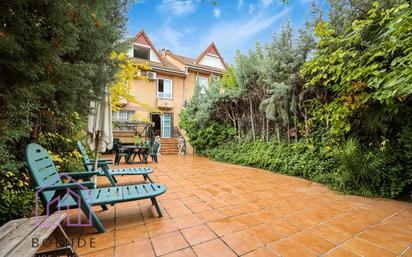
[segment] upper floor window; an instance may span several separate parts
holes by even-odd
[[[113,117],[113,121],[118,122],[122,122],[130,120],[135,113],[135,111],[124,110],[120,110],[120,111],[113,112],[112,119]]]
[[[163,79],[159,78],[158,80],[157,87],[157,98],[170,99],[172,99],[172,80],[168,79]]]
[[[197,84],[200,88],[200,92],[202,93],[206,93],[206,91],[208,87],[208,78],[204,77],[199,77],[198,75],[197,80]]]
[[[138,45],[133,45],[133,57],[138,58],[144,59],[146,60],[150,60],[150,49],[151,48]]]

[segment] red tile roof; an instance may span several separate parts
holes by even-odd
[[[174,54],[170,51],[166,51],[170,56],[190,69],[198,70],[202,70],[214,73],[223,73],[227,70],[218,68],[200,64],[198,63],[207,53],[211,54],[216,55],[220,58],[226,69],[227,69],[227,65],[218,50],[215,44],[211,43],[196,59],[189,57]],[[134,58],[140,63],[148,63],[152,68],[157,69],[166,69],[172,72],[179,73],[183,73],[185,72],[174,65],[158,52],[143,29],[135,36],[135,37],[133,42],[144,45],[150,46],[157,56],[161,62],[161,63],[146,60],[138,58]]]

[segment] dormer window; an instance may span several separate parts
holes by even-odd
[[[139,45],[133,45],[133,57],[148,60],[150,60],[150,47],[147,47]]]
[[[205,94],[208,88],[208,82],[209,84],[208,78],[204,77],[197,76],[197,84],[200,88],[200,92],[201,94]]]

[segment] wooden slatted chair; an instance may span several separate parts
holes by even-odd
[[[157,142],[153,144],[153,148],[149,151],[151,152],[149,153],[152,159],[152,162],[158,163],[158,156],[160,147],[160,143]]]
[[[153,180],[148,175],[153,172],[152,168],[147,167],[133,168],[128,168],[110,169],[108,165],[113,164],[112,160],[107,160],[101,159],[103,160],[98,160],[98,167],[102,170],[98,170],[98,176],[106,176],[110,182],[112,186],[116,186],[117,181],[115,176],[132,175],[142,175],[145,181],[148,180],[153,184]],[[81,154],[82,154],[82,159],[85,169],[90,172],[93,172],[94,166],[94,160],[89,158],[86,150],[80,141],[78,141],[77,144]]]
[[[156,199],[156,197],[166,192],[166,186],[161,184],[146,184],[110,187],[104,188],[94,189],[94,183],[90,181],[80,182],[74,180],[79,178],[87,179],[99,172],[58,173],[49,153],[41,146],[32,142],[26,147],[25,154],[28,163],[30,174],[34,182],[35,189],[45,209],[48,213],[60,209],[68,209],[79,208],[86,216],[91,218],[91,222],[100,233],[105,232],[105,228],[91,207],[99,205],[106,209],[105,205],[129,201],[135,201],[145,199],[151,199],[152,203],[155,207],[159,216],[162,217],[161,211]],[[62,181],[62,176],[70,180],[69,183]],[[74,195],[68,192],[74,192],[78,198],[74,199]]]

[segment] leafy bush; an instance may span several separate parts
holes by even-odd
[[[366,195],[373,195],[375,188],[382,184],[385,175],[384,172],[384,168],[391,160],[385,152],[377,150],[370,150],[362,146],[358,139],[350,138],[335,150],[335,156],[339,164],[340,180],[340,186],[343,190],[354,191],[359,191]]]
[[[212,124],[203,128],[199,128],[196,130],[190,130],[186,133],[190,140],[190,142],[196,151],[201,154],[206,150],[217,146],[223,142],[232,140],[235,134],[235,129],[231,126],[227,124],[212,123]]]
[[[205,151],[206,155],[216,160],[260,168],[293,176],[299,177],[326,184],[341,192],[369,196],[381,196],[390,198],[411,197],[412,174],[404,164],[406,159],[401,150],[397,153],[390,149],[383,151],[376,149],[368,149],[361,145],[358,140],[350,139],[339,147],[333,148],[319,144],[309,144],[303,141],[290,144],[282,143],[272,140],[268,142],[261,140],[251,141],[245,140],[233,141]]]
[[[30,180],[28,175],[25,173],[16,174],[12,172],[8,171],[3,174],[0,178],[0,198],[1,202],[0,207],[0,226],[5,223],[9,220],[29,216],[33,213],[34,201],[34,191],[30,188],[29,184]]]
[[[237,142],[234,141],[206,151],[206,155],[216,160],[256,167],[278,172],[289,175],[303,177],[314,181],[323,182],[329,181],[336,171],[336,163],[327,153],[318,146],[311,145],[307,145],[303,142],[294,143],[289,145],[285,143],[279,143],[274,140],[267,142],[262,140],[258,140],[254,142],[244,140]]]
[[[47,149],[52,159],[55,164],[58,171],[70,172],[71,171],[81,171],[85,169],[82,162],[82,156],[76,147],[77,138],[72,139],[68,138],[56,133],[49,133],[40,136],[40,143],[43,147]]]
[[[85,121],[76,113],[74,113],[70,116],[63,116],[55,125],[57,132],[53,133],[52,132],[44,133],[40,135],[39,143],[46,149],[48,150],[58,170],[66,172],[75,171],[80,171],[85,170],[81,160],[82,157],[80,152],[78,151],[76,141],[85,138]]]
[[[0,163],[2,168],[6,171],[1,173],[0,180],[0,225],[11,219],[19,218],[32,215],[34,206],[34,191],[30,183],[30,177],[24,167],[24,162],[17,162],[12,159],[5,159],[9,162]],[[71,116],[63,116],[53,125],[57,133],[48,132],[40,134],[39,143],[48,150],[58,170],[66,172],[75,171],[83,171],[84,169],[81,159],[81,154],[77,151],[76,141],[84,137],[85,123],[76,112]],[[8,156],[3,153],[0,156]]]

